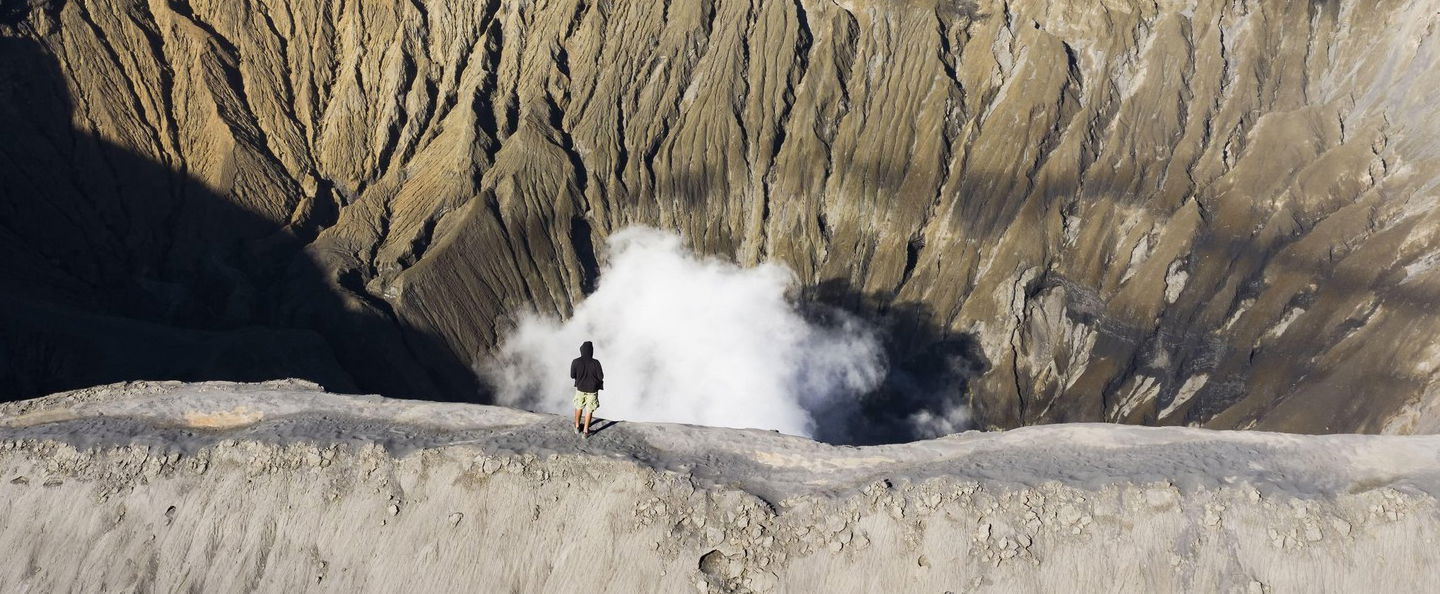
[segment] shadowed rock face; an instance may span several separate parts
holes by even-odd
[[[893,361],[965,382],[978,421],[999,426],[1086,420],[1325,431],[1433,431],[1440,328],[1440,213],[1432,208],[1440,173],[1440,107],[1429,96],[1440,84],[1440,18],[1427,1],[1073,2],[782,1],[373,3],[337,1],[4,0],[0,13],[7,75],[1,82],[0,247],[7,276],[0,364],[8,395],[26,396],[113,379],[308,377],[337,388],[446,399],[485,399],[473,376],[521,308],[562,315],[593,285],[604,236],[637,222],[682,232],[695,248],[752,263],[774,258],[793,267],[812,298],[856,310],[888,329]],[[935,407],[879,396],[869,406]]]

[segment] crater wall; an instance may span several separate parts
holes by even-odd
[[[884,327],[897,365],[961,351],[975,420],[986,427],[1084,420],[1321,432],[1430,432],[1436,428],[1437,234],[1437,14],[1426,0],[1115,2],[742,1],[626,2],[580,0],[377,3],[343,0],[5,0],[0,17],[6,76],[0,88],[0,262],[7,271],[0,375],[13,398],[125,379],[258,379],[303,376],[337,389],[452,400],[486,400],[472,370],[490,356],[518,310],[564,315],[594,283],[604,237],[633,223],[680,231],[696,249],[750,263],[776,259],[795,269],[809,299],[851,308]]]

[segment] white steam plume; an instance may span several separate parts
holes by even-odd
[[[650,228],[632,227],[613,234],[607,242],[609,257],[595,292],[576,307],[573,317],[564,321],[532,315],[521,316],[517,329],[502,343],[500,356],[488,374],[501,404],[554,413],[571,413],[574,390],[568,371],[582,341],[591,340],[606,374],[599,415],[605,418],[771,429],[811,437],[816,429],[812,411],[853,400],[877,387],[885,374],[884,355],[873,330],[846,316],[826,327],[806,320],[786,296],[796,280],[789,268],[771,262],[747,269],[721,259],[698,257],[683,248],[679,236]]]

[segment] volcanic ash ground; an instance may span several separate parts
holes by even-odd
[[[11,559],[0,566],[0,591],[333,591],[720,592],[1033,591],[1174,592],[1413,591],[1440,579],[1433,563],[1440,520],[1434,495],[1440,487],[1440,437],[1314,436],[1083,424],[964,434],[910,444],[856,448],[833,446],[767,431],[604,421],[587,441],[572,433],[566,418],[492,407],[330,394],[305,382],[117,384],[0,405],[0,541]]]

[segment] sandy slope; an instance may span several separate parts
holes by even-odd
[[[0,543],[11,553],[0,569],[0,591],[203,590],[456,591],[1072,591],[1424,591],[1440,583],[1434,560],[1440,528],[1440,437],[1316,436],[1084,425],[1038,427],[999,433],[968,433],[920,443],[866,448],[836,447],[770,432],[621,422],[582,442],[561,418],[500,408],[328,394],[309,384],[291,381],[260,384],[149,383],[107,386],[0,406]]]

